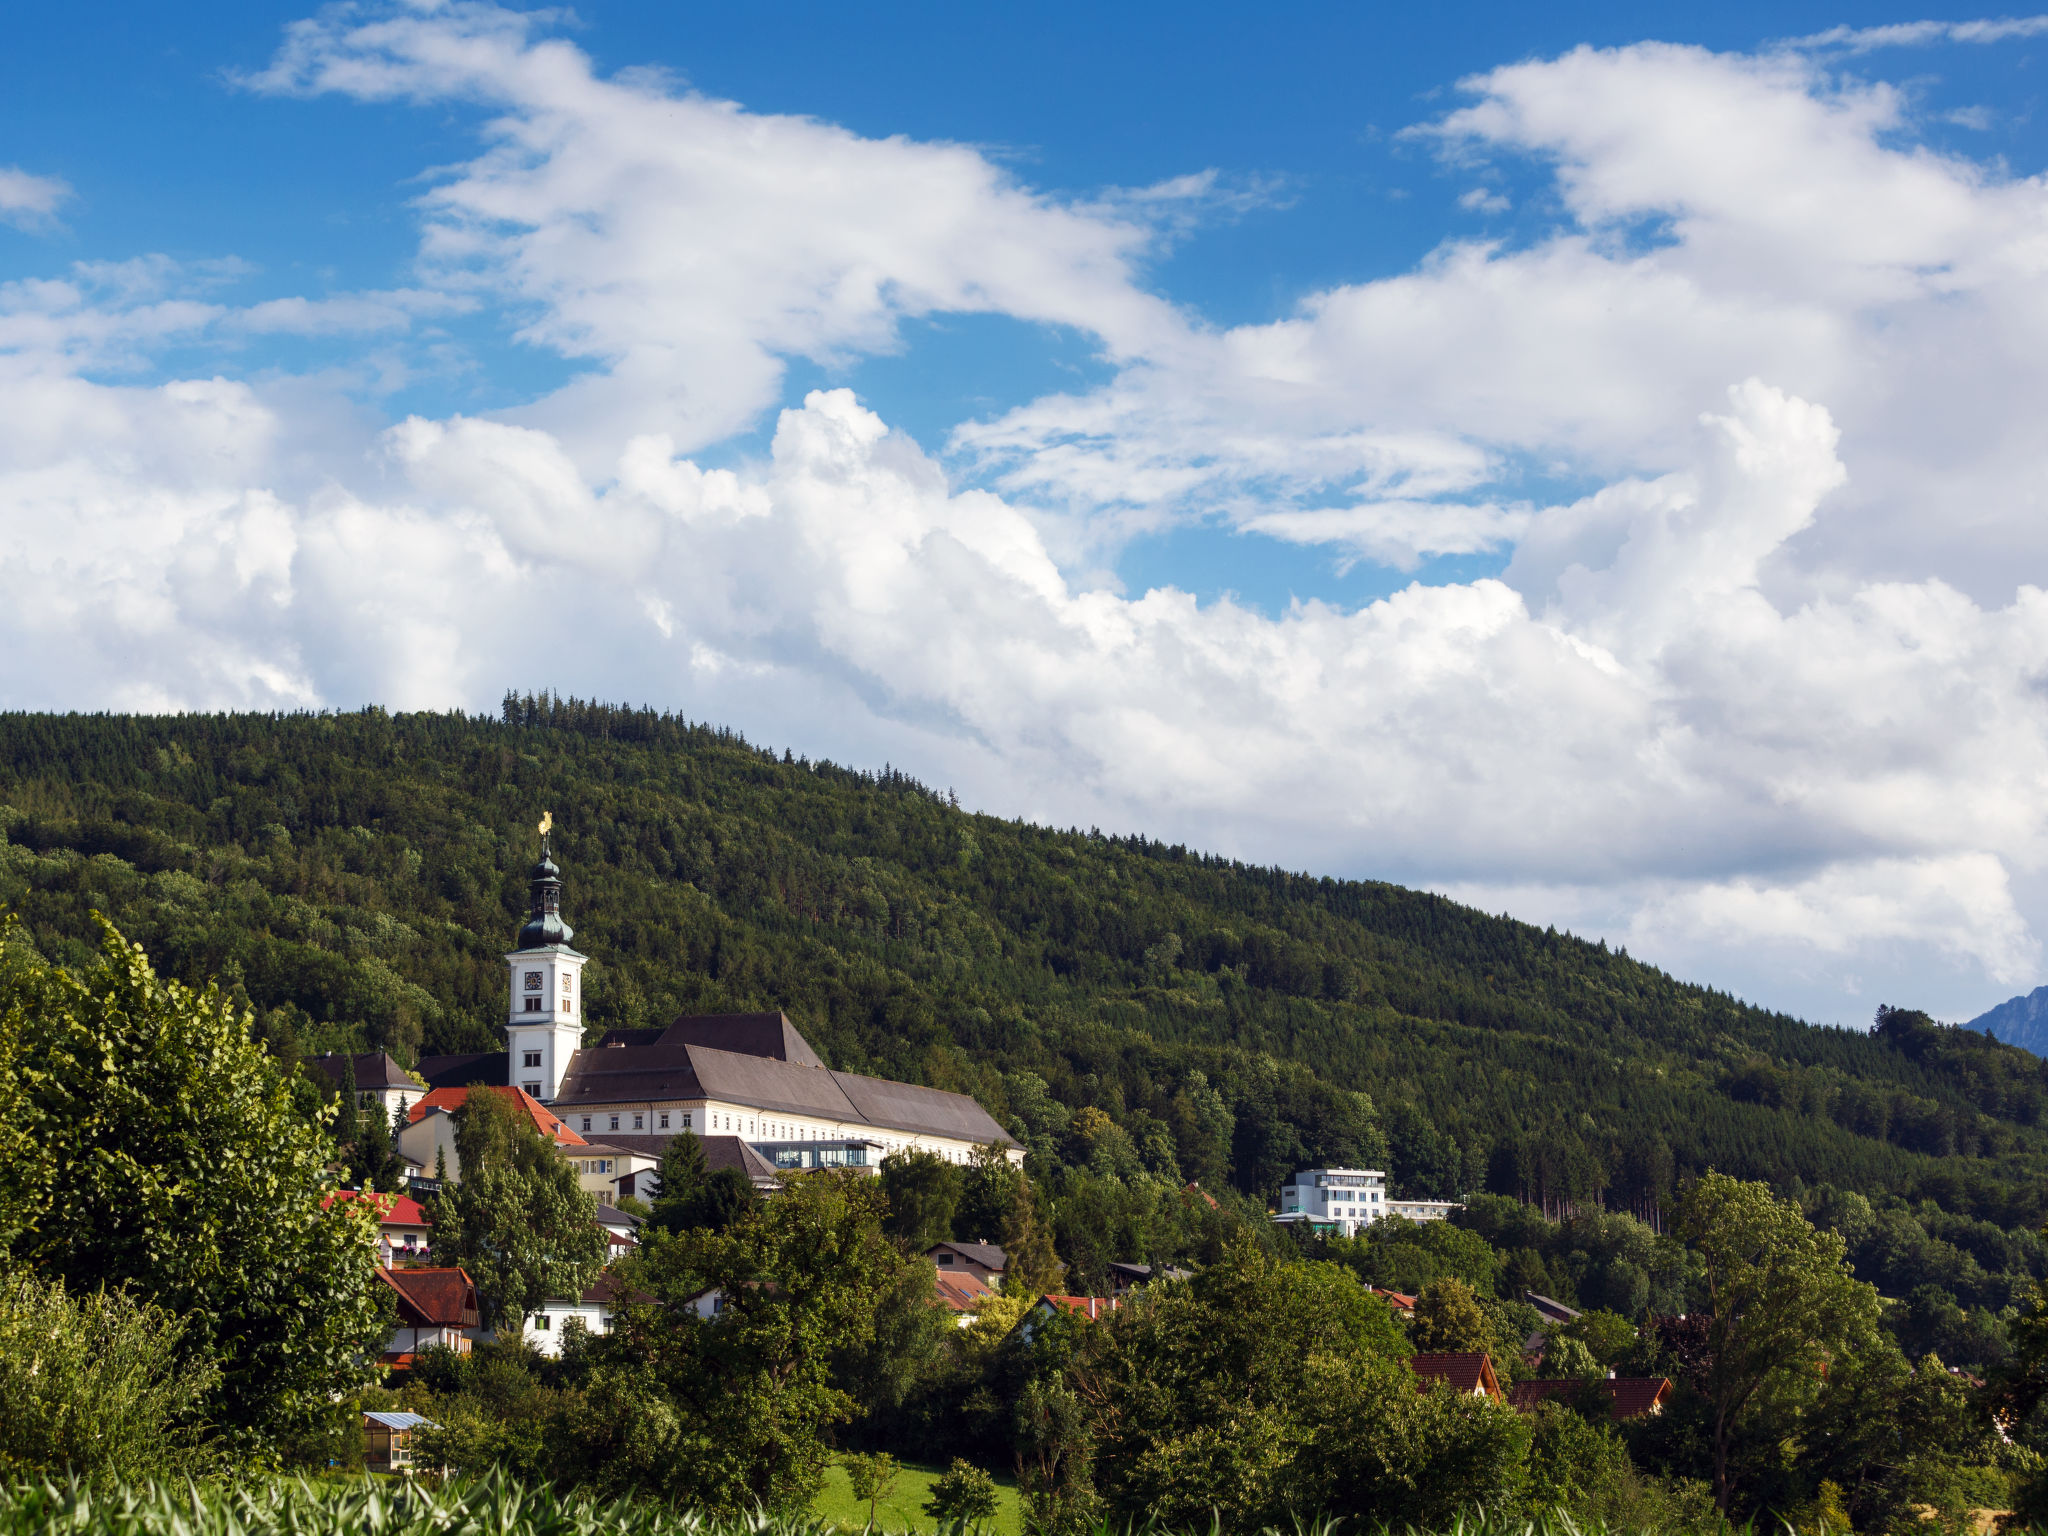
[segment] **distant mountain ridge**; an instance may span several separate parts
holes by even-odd
[[[2015,997],[1970,1020],[1966,1027],[1987,1032],[2002,1042],[2016,1046],[2043,1057],[2048,1057],[2048,985],[2044,985],[2025,995]]]

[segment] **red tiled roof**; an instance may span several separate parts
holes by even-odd
[[[1437,1381],[1447,1382],[1458,1392],[1468,1394],[1483,1392],[1497,1400],[1503,1396],[1489,1356],[1483,1352],[1440,1352],[1414,1355],[1408,1362],[1422,1389],[1427,1390]]]
[[[979,1302],[993,1293],[987,1285],[971,1272],[952,1270],[935,1270],[935,1295],[940,1304],[955,1312],[971,1312]]]
[[[507,1086],[485,1087],[481,1091],[513,1097],[518,1107],[525,1111],[538,1131],[558,1144],[578,1146],[587,1145],[585,1139],[576,1133],[537,1100],[520,1088]],[[453,1114],[465,1104],[472,1088],[435,1088],[409,1108],[408,1123],[417,1123],[433,1108]]]
[[[1673,1388],[1668,1378],[1610,1378],[1589,1383],[1610,1399],[1612,1418],[1619,1421],[1661,1411]],[[1520,1411],[1531,1411],[1540,1402],[1569,1393],[1585,1384],[1567,1379],[1528,1381],[1516,1384],[1510,1395],[1510,1405]]]
[[[1098,1320],[1120,1305],[1120,1299],[1069,1295],[1048,1294],[1042,1295],[1042,1302],[1090,1320]]]
[[[479,1322],[477,1295],[473,1282],[462,1267],[445,1268],[411,1268],[396,1270],[378,1269],[375,1273],[398,1294],[400,1319],[404,1326],[476,1327]]]
[[[380,1225],[402,1227],[430,1227],[432,1222],[418,1202],[408,1196],[377,1194],[375,1198],[379,1208]],[[351,1190],[339,1190],[322,1201],[324,1210],[336,1200],[352,1200],[360,1197],[360,1192]]]
[[[1414,1310],[1416,1300],[1415,1296],[1378,1287],[1368,1287],[1370,1293],[1386,1301],[1393,1310],[1410,1312]]]

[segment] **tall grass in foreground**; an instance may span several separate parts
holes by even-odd
[[[80,1482],[0,1487],[0,1536],[826,1536],[836,1528],[813,1519],[768,1516],[711,1518],[637,1500],[599,1501],[527,1486],[501,1474],[439,1487],[388,1481],[277,1479],[247,1485],[141,1484],[100,1491]],[[1564,1514],[1503,1520],[1483,1515],[1461,1517],[1435,1536],[1625,1536],[1600,1524],[1574,1521]],[[1341,1521],[1300,1521],[1280,1536],[1431,1536],[1420,1532],[1391,1532]],[[1184,1536],[1256,1536],[1213,1527]],[[1103,1525],[1092,1536],[1128,1536]],[[1148,1525],[1138,1536],[1173,1536]],[[1764,1536],[1746,1527],[1729,1536]]]

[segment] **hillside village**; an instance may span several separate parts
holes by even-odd
[[[542,821],[542,854],[530,873],[531,907],[507,961],[505,1052],[425,1057],[410,1071],[384,1052],[318,1056],[310,1062],[363,1112],[389,1119],[406,1193],[345,1188],[335,1198],[367,1200],[377,1208],[381,1283],[389,1289],[398,1320],[378,1362],[400,1384],[431,1349],[466,1355],[480,1342],[515,1337],[542,1356],[557,1357],[574,1334],[605,1335],[621,1307],[652,1301],[616,1281],[611,1262],[636,1247],[645,1212],[660,1195],[660,1168],[675,1137],[694,1138],[707,1170],[733,1172],[769,1200],[788,1176],[827,1169],[875,1178],[888,1158],[914,1152],[963,1166],[981,1157],[1021,1168],[1026,1149],[969,1096],[830,1070],[783,1013],[682,1016],[664,1029],[608,1030],[586,1047],[577,1009],[586,962],[562,913],[563,880]],[[463,1179],[458,1126],[474,1095],[497,1097],[573,1170],[607,1244],[605,1271],[579,1295],[544,1297],[536,1308],[486,1327],[475,1282],[461,1266],[436,1262],[433,1221],[423,1203]],[[1274,1226],[1351,1239],[1379,1221],[1437,1222],[1461,1207],[1452,1201],[1393,1198],[1383,1169],[1301,1169],[1283,1186]],[[968,1328],[1007,1284],[1010,1258],[997,1243],[945,1241],[930,1246],[931,1304]],[[1525,1380],[1506,1390],[1485,1351],[1415,1351],[1408,1361],[1421,1390],[1440,1383],[1527,1411],[1572,1387],[1571,1381]],[[1189,1270],[1119,1260],[1108,1265],[1109,1294],[1032,1293],[1010,1327],[1026,1338],[1054,1314],[1096,1323],[1151,1282],[1188,1278]],[[399,1472],[411,1468],[415,1432],[433,1425],[417,1414],[365,1411],[370,1464]],[[1660,1412],[1673,1387],[1667,1378],[1621,1378],[1611,1371],[1599,1386],[1617,1421]],[[1584,1314],[1533,1291],[1527,1298],[1547,1325],[1569,1326]],[[711,1287],[684,1303],[707,1323],[722,1316],[727,1296]],[[1414,1316],[1416,1296],[1371,1286],[1399,1318]],[[1523,1342],[1529,1366],[1541,1365],[1546,1335],[1536,1329]]]

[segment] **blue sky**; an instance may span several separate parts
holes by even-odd
[[[1964,1016],[2042,978],[2048,788],[2039,417],[2048,217],[2039,21],[1877,6],[1245,8],[651,7],[604,3],[542,18],[487,6],[130,8],[23,16],[0,63],[0,456],[15,612],[7,707],[487,706],[508,684],[652,701],[818,755],[902,763],[990,810],[1178,836],[1257,860],[1404,880],[1620,941],[1681,971],[1820,1018],[1860,1019],[1883,1000]],[[537,665],[520,617],[545,609],[553,639]]]

